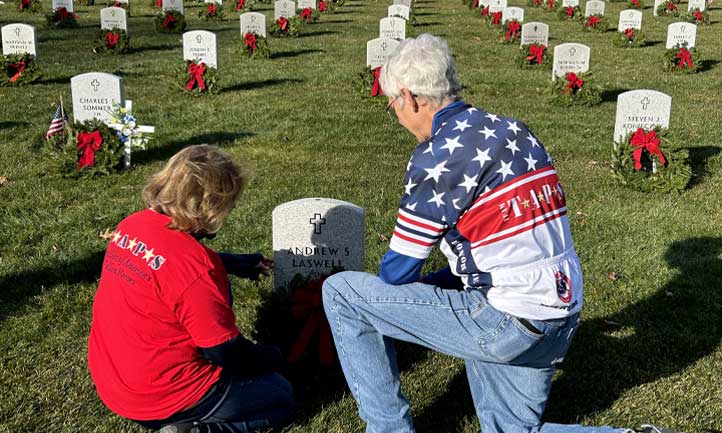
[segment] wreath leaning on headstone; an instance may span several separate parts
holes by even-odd
[[[220,20],[224,18],[224,12],[222,4],[214,2],[206,3],[205,8],[201,8],[198,14],[199,17],[206,20]]]
[[[609,20],[603,15],[599,14],[595,14],[587,17],[583,22],[584,23],[583,28],[587,31],[605,33],[609,27]]]
[[[621,184],[643,192],[682,192],[686,187],[692,175],[692,171],[689,164],[687,149],[677,149],[672,142],[666,139],[666,131],[659,128],[649,131],[639,128],[635,132],[631,132],[620,142],[614,144],[611,160],[611,169],[615,177]]]
[[[632,28],[628,28],[621,32],[617,32],[613,40],[613,44],[618,47],[627,48],[636,48],[645,46],[647,42],[646,36],[642,30]]]
[[[514,19],[512,19],[504,23],[501,27],[501,42],[505,44],[518,43],[520,39],[521,35],[521,23]]]
[[[184,14],[181,13],[175,10],[168,10],[161,13],[155,17],[155,26],[157,31],[164,33],[181,33],[185,30],[187,25]]]
[[[300,33],[303,26],[302,22],[298,16],[288,18],[282,17],[274,21],[269,30],[270,34],[277,37],[297,37]]]
[[[565,6],[567,7],[562,7],[558,10],[557,15],[560,20],[567,21],[578,21],[583,20],[583,15],[581,10],[579,6]]]
[[[560,0],[544,0],[543,6],[542,7],[544,11],[548,12],[552,12],[556,10],[562,5],[562,1]]]
[[[488,25],[492,27],[501,27],[502,25],[502,15],[503,15],[502,11],[499,11],[495,12],[491,12],[484,16]]]
[[[129,37],[127,32],[121,29],[114,28],[112,29],[101,29],[98,35],[95,46],[93,50],[94,53],[103,54],[122,54],[127,52],[129,48]]]
[[[40,0],[18,0],[18,9],[20,12],[37,13],[41,12],[43,8]]]
[[[302,10],[297,11],[298,16],[303,23],[308,24],[316,23],[319,20],[321,12],[316,9],[314,9],[307,7]]]
[[[244,36],[241,42],[241,51],[243,56],[250,59],[254,59],[258,58],[267,59],[270,57],[270,50],[267,38],[263,37],[252,32],[247,32]]]
[[[216,68],[211,67],[200,61],[189,61],[184,61],[182,65],[178,67],[175,81],[178,88],[182,89],[184,93],[195,95],[202,95],[210,93],[217,93],[219,89],[217,85],[218,77]]]
[[[254,0],[236,0],[235,7],[235,11],[242,13],[250,12],[250,11],[254,10],[254,8],[256,1]]]
[[[527,5],[531,7],[536,7],[538,8],[543,6],[544,4],[544,0],[527,0]]]
[[[60,7],[55,9],[52,13],[46,16],[47,22],[50,27],[57,28],[77,28],[78,26],[77,20],[78,16],[73,12],[68,12],[65,7]]]
[[[679,3],[669,0],[664,0],[657,8],[657,12],[658,16],[674,17],[678,17],[680,15],[679,8],[677,5]]]
[[[0,76],[0,87],[7,86],[22,86],[36,81],[43,75],[38,67],[34,55],[27,53],[20,54],[11,54],[4,56],[0,56],[0,63],[1,67]]]
[[[672,72],[683,73],[696,73],[701,69],[702,63],[698,53],[694,47],[688,49],[686,43],[682,45],[676,45],[674,48],[665,50],[664,57],[663,56],[665,69]]]
[[[529,44],[521,46],[518,56],[518,66],[526,68],[539,68],[543,67],[547,69],[551,66],[551,62],[549,60],[549,51],[546,45],[540,44]]]
[[[628,9],[637,9],[642,10],[645,8],[645,4],[643,0],[629,0],[628,5]]]
[[[591,73],[587,72],[578,74],[573,72],[569,72],[562,77],[557,77],[557,79],[551,82],[547,90],[547,99],[550,104],[561,106],[570,106],[574,105],[585,106],[592,106],[600,103],[602,99],[601,96],[602,91],[600,87],[595,85],[591,79]]]
[[[378,96],[384,96],[384,94],[379,81],[381,66],[372,69],[367,66],[357,74],[357,86],[356,84],[357,91],[362,97],[375,98]],[[379,100],[383,100],[383,98],[378,98]]]
[[[696,25],[710,25],[710,19],[709,14],[706,10],[702,11],[698,8],[696,8],[682,15],[682,19],[688,22],[692,23]]]

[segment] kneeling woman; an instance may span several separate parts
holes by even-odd
[[[278,373],[282,364],[281,352],[275,347],[256,345],[241,336],[236,326],[227,273],[254,279],[269,273],[273,262],[259,254],[245,255],[218,254],[199,241],[214,236],[233,207],[248,179],[226,154],[213,146],[197,145],[178,152],[144,189],[143,196],[149,208],[129,216],[119,224],[108,246],[94,303],[88,350],[89,368],[101,400],[113,411],[146,427],[167,432],[246,432],[282,424],[290,415],[293,405],[292,388]]]

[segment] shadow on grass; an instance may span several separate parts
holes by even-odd
[[[146,150],[133,153],[133,165],[139,165],[150,162],[157,161],[165,161],[182,149],[188,146],[199,144],[209,144],[221,147],[231,143],[240,138],[249,137],[256,134],[248,132],[231,132],[219,131],[217,132],[212,132],[195,135],[186,139],[167,142],[164,146],[153,147]]]
[[[440,25],[443,23],[437,22],[424,22],[422,23],[418,23],[413,26],[416,27],[424,27]]]
[[[58,262],[53,265],[31,270],[13,273],[0,277],[0,318],[0,322],[20,309],[28,300],[44,291],[49,290],[60,284],[66,283],[71,284],[95,282],[99,277],[105,251],[99,251],[85,257],[68,262]]]
[[[652,47],[663,44],[664,42],[659,40],[655,40],[651,41],[648,40],[645,45],[644,47]]]
[[[70,84],[71,76],[62,76],[64,77],[59,77],[48,79],[43,78],[37,81],[37,84]]]
[[[722,149],[721,147],[713,146],[703,146],[699,147],[692,147],[688,148],[689,154],[689,160],[693,175],[687,187],[691,188],[699,184],[704,176],[709,173],[707,166],[707,161],[711,158],[721,153]]]
[[[0,130],[18,127],[26,127],[31,125],[31,123],[29,122],[22,122],[10,121],[4,122],[6,121],[0,121]]]
[[[314,49],[300,49],[302,50],[288,51],[283,51],[271,54],[270,59],[288,58],[292,58],[300,56],[305,54],[320,53],[324,53],[324,50]]]
[[[340,20],[327,20],[329,21],[324,20],[323,23],[326,24],[344,24],[356,22],[355,20],[347,19],[344,19]]]
[[[301,34],[296,37],[298,38],[305,38],[310,37],[328,35],[336,34],[340,33],[336,31],[332,31],[324,30],[325,31],[321,31],[310,33],[301,33]]]
[[[612,102],[616,103],[617,99],[618,96],[623,93],[629,91],[629,89],[607,89],[609,90],[604,90],[601,95],[602,100],[603,104],[605,102]]]
[[[253,90],[288,83],[301,83],[304,81],[300,79],[288,79],[285,78],[281,79],[271,79],[258,81],[254,81],[241,83],[228,87],[224,87],[220,92],[223,93],[246,90]]]
[[[182,46],[181,45],[169,44],[162,44],[164,45],[159,45],[140,47],[130,47],[128,50],[128,54],[132,54],[150,51],[167,51],[176,49]]]
[[[699,71],[700,72],[705,72],[712,69],[722,61],[718,60],[704,60],[702,61],[701,62],[701,67]]]
[[[340,15],[350,14],[354,14],[357,12],[353,11],[335,11],[329,16]]]

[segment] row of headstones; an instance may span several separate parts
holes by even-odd
[[[410,0],[394,0],[392,5],[388,6],[387,11],[387,16],[379,20],[379,38],[393,39],[399,41],[406,38],[406,26],[411,16],[411,10],[412,4]]]
[[[507,8],[507,0],[480,0],[478,6],[480,8],[489,7],[489,12],[492,13],[502,11]],[[597,10],[602,12],[585,13],[585,16],[588,16],[597,14],[604,15],[604,2],[599,0],[591,0],[585,3],[587,4],[585,10],[588,10],[590,6],[589,4],[595,2],[592,6],[592,10]],[[688,0],[688,12],[697,9],[704,11],[707,5],[707,0]],[[562,7],[575,7],[579,6],[580,2],[579,0],[562,0]],[[655,0],[653,12],[654,16],[657,16],[657,8],[666,0]]]
[[[316,0],[297,0],[296,2],[289,0],[278,0],[274,2],[274,20],[277,20],[282,17],[286,18],[290,18],[296,15],[296,10],[308,8],[315,10],[317,9],[317,4]],[[162,11],[175,11],[181,14],[184,14],[183,1],[181,0],[163,0]],[[222,4],[222,0],[206,0],[206,2],[216,1],[217,3]]]

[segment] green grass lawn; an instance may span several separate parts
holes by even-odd
[[[271,254],[271,210],[279,204],[303,197],[330,197],[349,201],[366,208],[367,271],[375,272],[393,227],[406,163],[415,144],[412,136],[384,114],[385,98],[375,101],[359,96],[355,81],[364,64],[366,41],[378,36],[378,23],[391,1],[352,0],[305,30],[299,39],[271,39],[272,59],[251,61],[241,58],[238,13],[228,12],[225,22],[205,22],[196,17],[201,4],[186,4],[189,30],[208,29],[218,34],[220,94],[197,98],[181,95],[171,85],[182,55],[181,36],[155,33],[150,5],[138,0],[129,19],[132,53],[118,57],[93,55],[92,48],[99,26],[99,7],[77,7],[81,28],[73,30],[48,30],[41,15],[20,15],[13,4],[0,5],[0,23],[25,22],[38,26],[39,54],[44,80],[26,88],[0,88],[0,175],[10,179],[0,190],[0,432],[141,432],[139,427],[112,414],[98,400],[87,370],[86,347],[92,303],[106,242],[97,234],[143,206],[139,194],[145,182],[173,153],[192,143],[216,144],[255,168],[255,179],[210,247],[220,250]],[[697,46],[706,64],[702,73],[682,76],[663,72],[661,65],[668,19],[654,19],[650,5],[644,12],[644,28],[652,46],[628,51],[612,47],[613,30],[603,34],[583,32],[579,23],[558,22],[556,15],[527,7],[526,20],[550,23],[551,43],[578,42],[590,45],[593,78],[606,89],[603,103],[593,108],[559,108],[546,105],[543,93],[551,74],[548,70],[530,71],[515,68],[516,47],[498,44],[499,37],[457,0],[417,0],[415,9],[421,30],[445,37],[453,49],[467,102],[526,122],[553,155],[567,194],[573,232],[586,276],[586,304],[580,331],[556,379],[545,417],[548,421],[634,426],[650,420],[688,432],[722,432],[722,189],[722,159],[719,135],[722,106],[722,12],[716,1],[710,11],[713,25],[698,29]],[[70,105],[70,77],[90,70],[121,75],[139,121],[158,128],[150,148],[133,154],[134,169],[106,177],[77,180],[48,175],[48,164],[32,147],[33,140],[45,131],[60,95]],[[617,93],[646,87],[672,95],[671,138],[690,151],[695,176],[689,189],[681,195],[643,194],[619,187],[608,169]],[[478,432],[461,361],[402,344],[403,383],[420,433]],[[297,384],[300,411],[289,432],[363,432],[354,404],[337,373],[313,373]],[[235,308],[241,330],[251,337],[272,284],[234,281]],[[614,28],[625,3],[609,3],[606,11]],[[437,253],[428,265],[439,268],[444,262]],[[272,18],[272,6],[260,3],[258,8]]]

